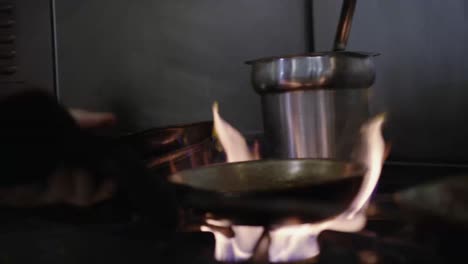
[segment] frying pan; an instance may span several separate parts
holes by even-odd
[[[207,121],[195,123],[178,125],[167,127],[154,128],[147,130],[126,135],[118,139],[120,143],[122,143],[137,153],[145,164],[151,175],[164,178],[176,172],[214,163],[217,156],[215,145],[212,135],[213,125],[213,121]]]
[[[144,159],[152,159],[156,157],[161,157],[169,153],[194,145],[211,138],[213,129],[213,122],[209,121],[194,123],[177,125],[168,127],[154,128],[143,131],[130,134],[123,136],[120,141],[130,146],[143,156]]]
[[[268,160],[221,164],[184,171],[169,176],[170,183],[174,185],[180,205],[185,208],[201,214],[210,219],[227,220],[233,224],[242,225],[268,226],[278,224],[286,224],[292,220],[296,223],[301,222],[318,222],[337,215],[346,210],[360,188],[365,170],[363,166],[353,163],[330,160],[297,159],[293,160]]]

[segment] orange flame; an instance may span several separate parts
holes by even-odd
[[[318,223],[281,227],[269,232],[270,239],[269,258],[270,262],[281,262],[301,260],[310,258],[319,254],[319,248],[316,238],[322,231],[327,229],[345,232],[355,232],[363,229],[366,222],[365,209],[379,178],[384,158],[385,146],[381,131],[385,116],[380,115],[366,122],[361,129],[361,141],[359,147],[354,154],[354,160],[367,166],[367,171],[360,190],[348,210],[334,218]],[[255,245],[262,235],[263,227],[232,226],[235,237],[229,238],[207,226],[203,226],[201,230],[214,233],[216,241],[215,258],[221,261],[240,261],[249,259],[254,254]],[[233,162],[253,160],[258,156],[250,152],[242,134],[220,117],[217,103],[213,107],[214,126],[220,142],[224,149],[228,162]]]
[[[249,152],[248,146],[244,138],[238,130],[233,127],[223,119],[220,117],[218,105],[215,101],[212,108],[213,114],[214,126],[215,130],[220,142],[223,147],[227,157],[227,162],[237,162],[253,160],[255,155]]]
[[[256,243],[260,238],[263,232],[263,227],[239,226],[230,227],[234,230],[235,237],[229,238],[207,226],[202,226],[202,231],[212,232],[215,236],[216,241],[215,252],[215,258],[218,260],[240,261],[249,259],[252,256]],[[254,160],[256,155],[250,152],[247,144],[244,138],[239,131],[226,122],[219,114],[218,104],[214,102],[212,109],[213,113],[214,127],[218,138],[227,156],[227,162],[237,162]],[[216,225],[219,223],[213,223]]]

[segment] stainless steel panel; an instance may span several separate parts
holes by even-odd
[[[0,81],[1,85],[0,92],[0,97],[26,89],[30,89],[31,87],[40,88],[50,93],[54,93],[52,49],[52,40],[50,1],[23,0],[9,1],[0,2]]]

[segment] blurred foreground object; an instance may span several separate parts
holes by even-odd
[[[69,111],[71,115],[82,129],[92,129],[112,126],[116,124],[117,120],[116,116],[112,113],[106,112],[93,112],[81,109],[70,109]]]
[[[125,146],[118,143],[113,139],[95,135],[81,128],[87,128],[111,124],[117,119],[110,113],[93,113],[81,110],[72,110],[72,115],[52,97],[43,92],[32,90],[11,96],[0,101],[0,164],[2,171],[0,178],[0,207],[26,208],[59,206],[90,207],[111,199],[120,201],[118,206],[127,206],[130,210],[146,216],[165,227],[175,226],[175,209],[170,191],[165,186],[163,181],[149,178],[145,167],[137,155]]]
[[[421,213],[439,218],[443,220],[461,224],[468,225],[468,177],[464,175],[426,184],[408,189],[395,194],[395,198],[398,203],[408,209],[417,211]]]

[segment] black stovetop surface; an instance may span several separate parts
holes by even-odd
[[[99,221],[64,221],[33,214],[28,215],[0,212],[0,263],[122,263],[216,263],[213,258],[214,246],[214,236],[208,233],[196,232],[178,232],[169,236],[151,232],[138,224],[138,220],[117,213],[107,208],[107,212],[99,214]],[[370,206],[371,213],[365,230],[354,234],[326,231],[319,236],[321,251],[317,263],[437,263],[458,262],[458,258],[465,258],[465,246],[468,242],[468,230],[463,223],[456,223],[418,213],[412,213],[395,205],[391,198],[395,192],[414,186],[447,178],[451,176],[464,174],[468,171],[468,167],[444,165],[389,163],[384,168],[374,199]]]

